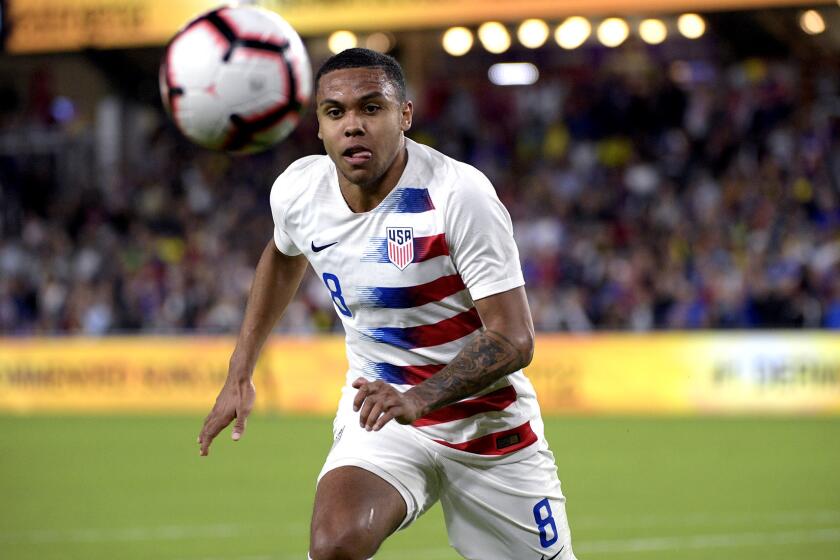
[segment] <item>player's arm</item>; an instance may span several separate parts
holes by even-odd
[[[308,262],[303,255],[288,256],[278,250],[274,240],[270,240],[265,248],[257,265],[238,339],[230,361],[227,379],[210,413],[206,418],[198,439],[201,455],[207,455],[213,439],[236,418],[232,438],[237,441],[244,432],[247,418],[254,404],[255,392],[252,377],[257,358],[269,334],[299,287]]]
[[[491,385],[503,377],[528,365],[532,359],[534,344],[534,328],[524,288],[520,287],[477,300],[475,304],[484,326],[478,336],[474,337],[448,365],[433,376],[404,393],[400,393],[383,381],[369,382],[363,378],[357,379],[353,386],[359,389],[354,402],[355,409],[360,411],[360,424],[368,429],[378,430],[393,418],[405,425],[437,409],[475,394]]]

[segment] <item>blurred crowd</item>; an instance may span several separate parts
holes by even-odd
[[[840,158],[840,95],[837,72],[790,61],[745,60],[721,66],[710,62],[622,61],[617,64],[568,66],[547,72],[535,86],[517,88],[491,87],[484,77],[429,80],[413,93],[417,112],[411,136],[486,172],[512,216],[536,328],[543,331],[793,328],[840,328]],[[256,262],[272,231],[267,194],[275,176],[298,156],[321,152],[311,112],[293,138],[267,154],[240,158],[195,149],[180,138],[163,116],[145,137],[142,164],[125,165],[113,181],[69,189],[64,177],[8,155],[0,158],[0,200],[3,234],[0,244],[0,334],[237,332]],[[340,328],[327,291],[310,272],[278,329],[285,332],[325,332]]]

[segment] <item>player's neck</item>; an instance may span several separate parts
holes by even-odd
[[[369,184],[355,184],[339,173],[339,186],[346,203],[354,213],[363,213],[375,209],[397,185],[405,169],[408,159],[407,149],[404,142],[393,161],[384,174],[375,181]]]

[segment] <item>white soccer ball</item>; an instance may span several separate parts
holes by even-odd
[[[252,153],[264,150],[279,142],[292,132],[310,98],[312,86],[312,73],[307,52],[297,32],[277,14],[265,9],[247,6],[231,6],[214,9],[193,19],[172,38],[166,48],[160,71],[160,88],[164,106],[182,133],[191,140],[207,148],[238,153]]]

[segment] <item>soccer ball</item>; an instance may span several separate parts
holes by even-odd
[[[288,136],[296,126],[311,94],[312,76],[308,55],[298,34],[285,20],[273,12],[257,7],[231,6],[214,9],[193,19],[172,38],[166,48],[159,76],[161,94],[165,108],[181,132],[191,140],[204,147],[238,153],[252,153],[265,150]]]

